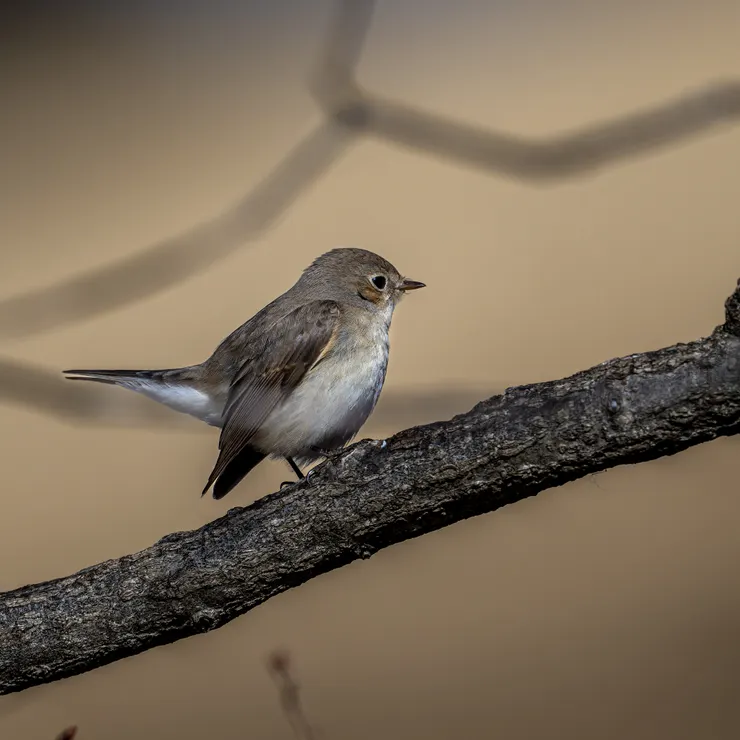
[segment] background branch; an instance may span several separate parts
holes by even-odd
[[[512,388],[447,421],[409,429],[385,441],[364,440],[317,469],[311,483],[301,482],[243,508],[236,508],[198,530],[168,535],[142,552],[97,564],[70,576],[0,594],[0,693],[4,694],[74,675],[179,639],[218,628],[283,591],[391,545],[520,500],[538,492],[614,466],[655,459],[740,430],[740,286],[726,302],[726,322],[703,340],[611,360],[562,380]]]
[[[645,109],[625,113],[606,121],[583,125],[573,132],[536,139],[471,125],[393,101],[360,86],[356,71],[371,27],[376,0],[338,0],[309,85],[324,120],[300,140],[253,189],[214,218],[116,262],[74,276],[58,283],[0,300],[0,339],[11,340],[46,332],[140,301],[198,274],[250,244],[264,233],[360,139],[371,137],[501,176],[516,178],[535,186],[580,175],[708,133],[723,125],[734,125],[740,118],[740,79],[717,81]]]
[[[77,726],[71,726],[62,731],[56,738],[56,740],[72,740],[76,737],[77,733]]]
[[[268,662],[268,669],[278,688],[280,703],[284,713],[293,730],[295,737],[299,740],[315,740],[316,735],[304,712],[300,698],[300,688],[291,671],[291,655],[286,651],[274,651],[270,656]]]

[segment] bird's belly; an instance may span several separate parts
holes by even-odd
[[[359,363],[354,356],[351,362],[339,359],[325,360],[312,371],[286,401],[270,415],[256,436],[255,441],[260,448],[272,455],[293,457],[305,463],[318,458],[313,449],[327,450],[339,448],[351,440],[369,417],[378,399],[385,377],[387,353],[378,353],[377,357]]]

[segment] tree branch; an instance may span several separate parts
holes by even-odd
[[[389,546],[487,512],[601,470],[674,454],[691,446],[740,431],[740,284],[726,303],[726,321],[707,338],[661,350],[614,359],[561,380],[508,389],[448,421],[405,430],[385,441],[364,440],[318,468],[311,480],[270,495],[245,508],[236,508],[198,530],[171,534],[142,552],[98,564],[67,577],[0,593],[0,694],[7,694],[83,672],[192,635],[216,629],[281,592]]]

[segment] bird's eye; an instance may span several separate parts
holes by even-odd
[[[382,291],[386,286],[387,282],[386,278],[382,275],[376,275],[371,278],[371,282],[377,289]]]

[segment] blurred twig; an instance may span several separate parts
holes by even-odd
[[[409,106],[363,92],[352,101],[348,100],[340,111],[356,111],[344,124],[374,137],[473,167],[537,184],[591,172],[610,164],[671,145],[709,131],[720,125],[740,120],[740,81],[731,81],[714,84],[617,119],[585,126],[573,132],[537,140],[485,129],[420,111]]]
[[[315,740],[316,736],[304,712],[300,699],[300,687],[293,677],[291,670],[291,658],[289,652],[276,650],[269,657],[267,663],[268,670],[276,684],[282,709],[298,740]],[[77,734],[78,726],[69,726],[56,736],[55,740],[73,740]]]
[[[291,671],[291,661],[290,654],[285,651],[274,651],[268,659],[268,669],[278,688],[281,706],[298,740],[315,740],[316,736],[313,729],[307,719],[300,700],[300,687],[293,677]]]
[[[71,726],[62,731],[58,736],[57,734],[56,740],[73,740],[76,736],[78,727],[74,726]]]
[[[178,426],[188,429],[200,429],[200,425],[184,416],[137,395],[105,392],[113,389],[91,388],[70,384],[58,373],[36,365],[8,359],[0,359],[0,403],[22,406],[66,422],[108,424],[136,424]]]
[[[594,170],[612,162],[656,149],[708,131],[720,124],[740,120],[740,79],[711,84],[670,101],[605,122],[585,126],[572,133],[539,139],[530,139],[473,126],[390,100],[362,88],[356,77],[358,53],[370,28],[375,0],[340,0],[328,40],[310,86],[315,98],[325,114],[357,132],[490,172],[533,182],[561,179]]]
[[[568,134],[537,140],[474,127],[393,102],[362,89],[357,80],[357,67],[374,12],[375,0],[339,0],[309,86],[327,120],[300,142],[255,189],[224,214],[181,235],[152,246],[137,255],[58,284],[0,301],[0,338],[15,339],[42,332],[138,301],[200,272],[260,235],[282,215],[295,199],[347,150],[348,145],[362,135],[372,136],[498,174],[539,182],[569,177],[706,132],[721,123],[740,118],[740,81],[728,81],[663,104]]]
[[[269,656],[267,663],[268,670],[276,684],[282,709],[298,740],[315,740],[316,736],[304,712],[300,699],[300,687],[293,677],[291,670],[291,655],[286,651],[276,651]],[[69,726],[56,736],[55,740],[72,740],[77,736],[78,726]]]
[[[151,246],[142,252],[105,267],[81,274],[59,284],[0,301],[0,339],[16,339],[48,331],[140,300],[197,274],[236,251],[261,234],[285,212],[290,204],[336,160],[349,142],[350,136],[343,127],[329,121],[320,125],[304,138],[254,190],[221,215],[182,234]]]

